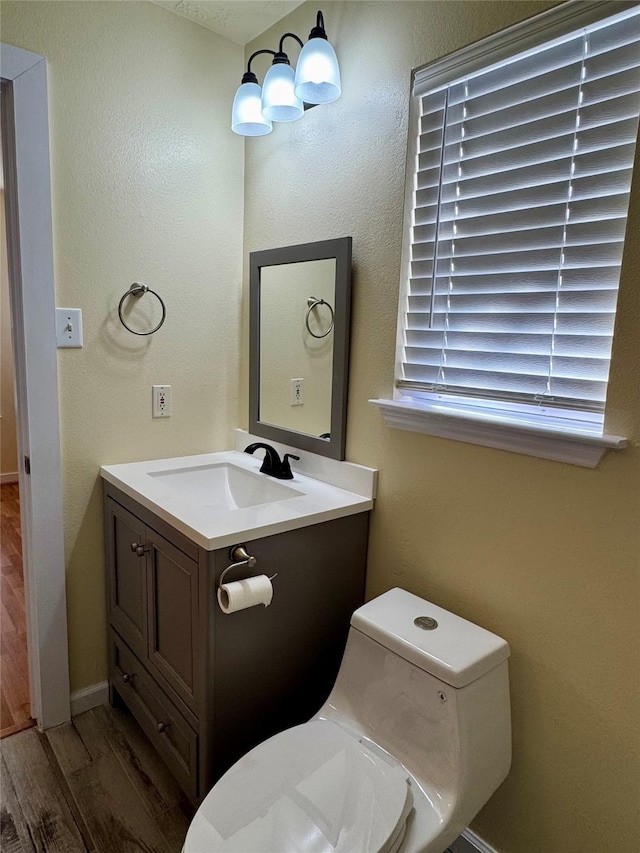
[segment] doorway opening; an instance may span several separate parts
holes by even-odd
[[[6,240],[15,388],[21,544],[24,578],[30,712],[42,730],[70,720],[69,678],[63,528],[62,491],[55,322],[47,81],[45,57],[3,43],[0,55],[2,153],[4,164],[4,193],[6,216]]]
[[[0,149],[0,426],[0,608],[0,739],[36,724],[31,715],[27,642],[18,469],[17,432],[14,386],[14,372],[8,266],[7,262],[6,221],[3,162]]]

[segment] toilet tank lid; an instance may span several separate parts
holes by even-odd
[[[460,688],[474,681],[508,658],[510,652],[508,643],[496,635],[454,614],[400,588],[394,588],[357,609],[352,616],[351,625],[416,666],[455,688]],[[438,627],[433,627],[431,619],[436,621]],[[415,624],[417,619],[425,627]]]

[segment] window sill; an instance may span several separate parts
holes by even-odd
[[[498,418],[479,417],[471,413],[453,412],[443,412],[441,406],[433,407],[426,403],[420,403],[378,399],[368,401],[380,409],[387,426],[394,428],[437,436],[556,461],[560,461],[588,468],[595,468],[607,450],[622,450],[628,443],[624,437],[609,435],[592,435],[583,432],[501,422]]]

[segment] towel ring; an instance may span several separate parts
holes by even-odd
[[[322,299],[318,299],[315,297],[309,297],[307,301],[308,307],[305,319],[305,324],[308,332],[315,338],[320,339],[324,338],[330,334],[334,327],[334,311],[330,303]],[[312,310],[319,305],[326,305],[330,312],[331,317],[328,329],[323,334],[317,334],[312,331],[309,324],[310,315]]]
[[[166,315],[166,307],[164,302],[158,293],[157,293],[147,286],[138,282],[134,282],[121,298],[118,307],[118,316],[123,326],[131,333],[140,336],[147,336],[152,334],[159,330],[165,321]],[[130,296],[140,297],[147,292],[152,294],[159,300],[162,310],[162,316],[159,322],[154,328],[149,331],[143,332],[137,331],[131,328],[125,321],[122,314],[122,308],[125,300]]]

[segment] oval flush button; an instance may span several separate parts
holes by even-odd
[[[430,617],[426,616],[421,616],[414,619],[414,625],[424,630],[432,630],[438,627],[438,622],[434,619]]]

